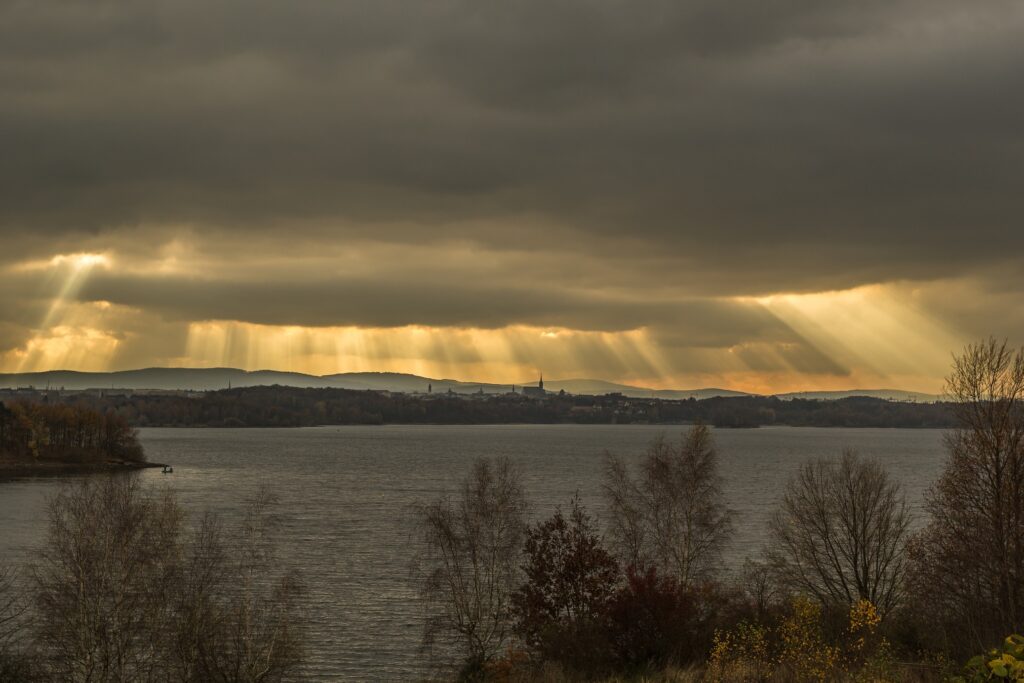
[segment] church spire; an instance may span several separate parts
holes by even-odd
[[[539,389],[543,390],[544,388],[543,374],[541,371],[540,375],[539,384]]]

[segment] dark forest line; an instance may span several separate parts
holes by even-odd
[[[866,397],[854,397],[832,400],[790,399],[751,396],[680,400],[640,399],[613,394],[602,396],[553,394],[538,399],[517,394],[494,395],[408,394],[327,388],[300,388],[281,386],[261,386],[183,395],[77,393],[73,394],[41,393],[27,400],[79,406],[121,418],[130,426],[213,427],[292,427],[338,425],[429,424],[683,424],[701,422],[718,427],[748,427],[771,426],[945,428],[955,425],[953,412],[949,403],[909,403]]]
[[[130,469],[157,465],[146,462],[143,450],[137,439],[136,431],[117,411],[97,409],[81,403],[72,405],[58,402],[21,400],[0,402],[0,477],[27,476]]]
[[[81,404],[22,401],[0,403],[0,458],[40,461],[54,460],[82,463],[110,461],[143,462],[144,454],[133,429],[116,410],[99,410],[92,406]]]

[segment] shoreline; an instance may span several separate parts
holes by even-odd
[[[113,461],[94,463],[83,463],[52,461],[26,461],[0,460],[0,480],[27,477],[33,477],[58,476],[107,472],[127,472],[153,468],[164,468],[164,463]]]

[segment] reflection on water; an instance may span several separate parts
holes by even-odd
[[[508,455],[522,466],[535,515],[544,514],[578,490],[589,509],[601,517],[600,480],[603,452],[611,451],[628,458],[638,456],[652,437],[681,429],[639,426],[526,425],[522,426],[430,426],[330,427],[292,430],[144,429],[140,435],[150,460],[173,464],[173,475],[150,469],[139,474],[151,483],[175,487],[190,510],[211,509],[234,516],[258,484],[266,481],[280,497],[284,538],[281,555],[301,569],[309,590],[307,597],[312,626],[309,659],[310,679],[402,680],[423,670],[417,650],[421,630],[415,592],[409,585],[409,506],[456,484],[474,457]],[[752,430],[716,430],[728,504],[737,511],[735,539],[725,558],[733,566],[759,551],[768,517],[787,478],[808,457],[835,457],[847,446],[883,460],[905,486],[915,507],[944,464],[940,430],[806,429],[777,427]],[[60,484],[53,479],[0,482],[0,558],[24,560],[45,532],[45,497]]]

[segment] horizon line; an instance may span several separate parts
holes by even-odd
[[[0,376],[12,376],[43,375],[53,373],[65,373],[83,375],[110,375],[154,371],[197,371],[201,372],[230,371],[245,374],[270,373],[301,376],[318,379],[349,375],[390,375],[412,377],[434,382],[450,382],[469,385],[503,386],[507,385],[522,386],[537,384],[537,380],[522,382],[499,382],[424,376],[409,372],[368,370],[335,372],[321,375],[299,371],[262,368],[251,370],[229,366],[198,367],[194,366],[150,366],[119,370],[92,370],[54,369],[25,372],[0,372]],[[786,396],[798,394],[826,394],[860,392],[891,392],[939,398],[944,394],[940,392],[929,392],[886,387],[869,388],[859,387],[836,389],[801,389],[781,392],[765,393],[715,386],[703,386],[695,388],[669,388],[659,389],[631,384],[625,382],[591,377],[570,377],[559,379],[544,379],[545,384],[572,382],[600,382],[619,386],[637,391],[691,393],[705,391],[731,392],[753,396]]]

